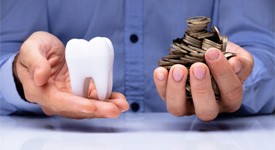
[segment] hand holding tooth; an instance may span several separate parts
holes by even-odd
[[[58,38],[46,32],[36,32],[29,37],[22,45],[20,49],[20,52],[14,62],[14,73],[16,78],[22,83],[26,99],[30,102],[39,104],[46,115],[58,115],[73,118],[91,118],[104,117],[113,118],[118,116],[129,108],[129,106],[123,94],[112,92],[111,94],[111,84],[103,84],[103,88],[107,91],[102,93],[103,96],[99,96],[100,99],[106,99],[103,97],[109,98],[104,101],[100,101],[96,99],[89,99],[73,94],[71,87],[71,82],[69,72],[65,58],[65,48]],[[103,69],[104,75],[101,77],[109,80],[98,79],[93,73],[89,72],[82,79],[88,77],[93,77],[95,81],[110,83],[112,78],[108,76],[111,70]],[[89,86],[95,86],[94,84]],[[72,84],[74,86],[78,86],[76,85]]]

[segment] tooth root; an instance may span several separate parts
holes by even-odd
[[[80,40],[74,39],[69,41],[66,46],[66,59],[69,70],[71,82],[71,86],[73,93],[79,96],[88,97],[89,87],[90,81],[93,81],[94,83],[98,99],[100,100],[104,100],[110,97],[112,90],[112,82],[113,74],[112,76],[113,64],[114,56],[113,47],[109,39],[103,38],[95,38],[88,42],[84,40]]]
[[[74,94],[78,96],[82,96],[83,97],[88,98],[88,92],[89,85],[88,81],[89,83],[88,79],[90,78],[85,78],[77,76],[77,74],[70,74],[71,83],[71,87]]]
[[[105,76],[107,75],[103,75],[101,76],[97,76],[93,78],[94,80],[95,86],[96,84],[96,89],[99,100],[105,100],[107,98],[108,84],[108,77]]]
[[[88,78],[85,78],[83,85],[83,89],[82,93],[83,97],[88,98],[89,96],[89,89],[90,81],[93,79],[90,77],[86,77]]]

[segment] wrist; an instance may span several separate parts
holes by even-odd
[[[18,76],[17,71],[17,64],[19,53],[15,56],[12,67],[13,72],[13,76],[16,87],[16,89],[18,93],[21,98],[22,99],[28,102],[26,98],[25,97],[23,86]]]

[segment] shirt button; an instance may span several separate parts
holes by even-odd
[[[130,106],[133,112],[137,112],[140,108],[140,105],[138,103],[134,102],[133,102]]]
[[[139,42],[137,41],[139,40],[137,35],[135,34],[133,34],[130,36],[130,41],[133,43]]]

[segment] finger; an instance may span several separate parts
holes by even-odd
[[[253,58],[251,54],[247,51],[238,45],[233,43],[229,41],[227,45],[226,51],[235,53],[239,56],[240,56],[253,64]]]
[[[190,81],[192,96],[195,109],[195,113],[200,119],[204,121],[208,121],[212,120],[216,118],[219,112],[219,107],[218,102],[215,98],[211,83],[211,78],[208,67],[205,64],[201,63],[196,63],[191,66],[190,71]]]
[[[229,51],[237,54],[237,56],[230,59],[229,58],[229,63],[230,63],[233,69],[237,75],[238,77],[241,81],[245,81],[251,73],[253,67],[254,61],[252,55],[244,49],[239,46],[238,45],[231,42],[229,42],[227,46],[227,51]]]
[[[112,92],[110,97],[107,101],[115,104],[119,109],[120,107],[121,112],[125,112],[126,111],[129,109],[129,105],[127,101],[126,102],[126,98],[123,94],[115,92]],[[94,83],[93,79],[90,79],[89,90],[88,98],[91,99],[98,99],[98,96],[95,84]]]
[[[54,113],[51,114],[66,116],[64,117],[77,118],[115,118],[119,116],[121,112],[117,105],[114,104],[110,102],[87,99],[68,93],[63,92],[56,90],[52,92],[51,100],[50,98],[46,103],[42,104],[42,106],[46,106],[48,108]]]
[[[229,59],[229,62],[232,68],[239,79],[242,83],[246,80],[251,73],[253,66],[253,64],[247,60],[243,58],[236,56],[238,57],[233,57]]]
[[[219,50],[214,48],[210,48],[210,49],[206,51],[205,58],[208,65],[213,75],[215,80],[217,83],[222,97],[220,105],[221,107],[220,111],[223,112],[233,112],[237,110],[240,106],[241,103],[243,90],[242,89],[242,85],[240,81],[231,66],[223,55]]]
[[[172,66],[169,72],[167,84],[166,97],[166,103],[168,112],[176,116],[190,115],[190,103],[187,103],[186,100],[186,82],[188,74],[188,72],[187,68],[182,65],[176,65]]]
[[[158,93],[162,99],[162,100],[166,101],[166,93],[167,79],[168,73],[167,69],[166,69],[162,67],[159,67],[155,69],[154,72],[153,76],[157,91],[158,91]]]
[[[126,99],[126,98],[123,94],[115,92],[114,91],[111,95],[110,99],[107,100],[107,101],[112,103],[116,105],[120,110],[122,112],[124,112],[128,110],[129,108],[129,104]]]

